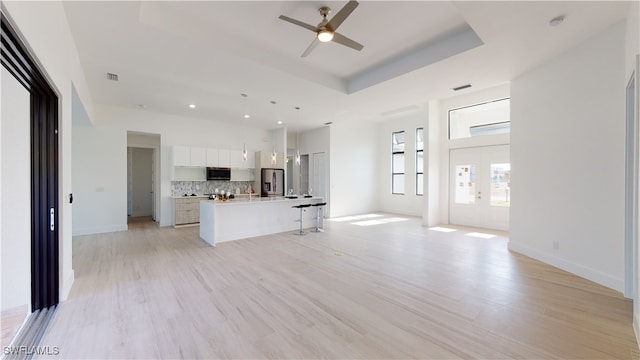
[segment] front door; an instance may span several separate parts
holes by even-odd
[[[509,221],[510,191],[510,178],[511,172],[509,154],[509,145],[491,146],[450,150],[450,198],[449,203],[451,224],[462,225],[508,231]]]

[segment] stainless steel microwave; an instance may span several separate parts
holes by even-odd
[[[208,167],[207,170],[207,180],[230,180],[231,178],[231,169],[229,168],[213,167]]]

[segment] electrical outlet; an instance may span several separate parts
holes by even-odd
[[[555,250],[559,250],[559,242],[558,240],[554,240],[553,243],[553,249]]]

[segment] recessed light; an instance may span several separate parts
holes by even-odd
[[[245,118],[250,118],[250,115],[249,114],[245,114],[244,117]]]
[[[282,123],[283,125],[283,122],[279,120],[278,122],[277,120],[277,124],[281,125]]]
[[[194,109],[192,108],[196,108],[196,105],[194,104],[189,104],[188,107]]]
[[[560,25],[565,19],[565,15],[560,15],[555,17],[549,21],[549,25],[554,27]]]

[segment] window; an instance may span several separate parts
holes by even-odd
[[[392,132],[392,194],[404,194],[404,182],[405,164],[404,160],[405,154],[404,155],[405,145],[405,136],[404,131]]]
[[[423,128],[417,128],[416,131],[416,191],[416,195],[423,195],[424,193],[423,185],[424,169],[424,151]]]
[[[453,109],[449,111],[449,139],[455,139],[466,138],[485,135],[501,134],[510,132],[510,99],[507,98],[457,109]]]
[[[490,164],[491,184],[491,200],[490,202],[491,206],[497,206],[510,207],[510,178],[511,172],[510,167],[510,163],[502,163],[500,164]]]

